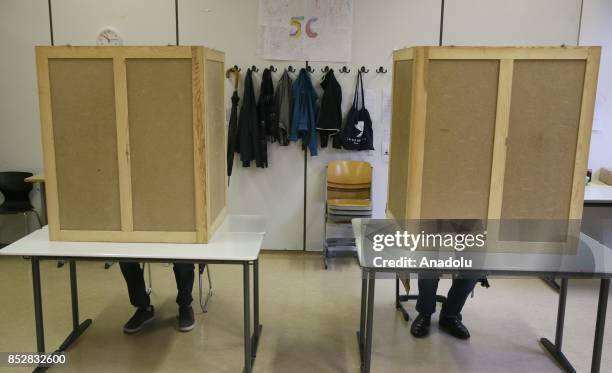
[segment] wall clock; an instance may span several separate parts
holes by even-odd
[[[119,32],[115,28],[109,27],[103,27],[98,33],[96,40],[96,44],[100,46],[114,46],[123,45],[123,40]]]

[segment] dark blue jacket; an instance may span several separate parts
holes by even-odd
[[[293,86],[293,110],[291,131],[289,140],[296,141],[300,138],[305,146],[310,150],[311,155],[317,155],[316,116],[317,118],[317,95],[312,85],[309,75],[306,70],[302,68]]]

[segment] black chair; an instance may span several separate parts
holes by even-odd
[[[33,173],[23,172],[0,172],[0,192],[4,197],[4,201],[0,206],[0,215],[12,215],[23,214],[26,226],[26,235],[28,231],[27,218],[28,213],[34,213],[40,226],[42,227],[41,218],[30,203],[29,194],[32,189],[32,184],[24,181],[27,177],[33,176]]]

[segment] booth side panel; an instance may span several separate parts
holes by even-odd
[[[423,171],[421,211],[421,219],[487,219],[497,103],[499,60],[431,60],[429,64],[427,90],[427,118],[425,132],[425,149]]]
[[[177,58],[145,59],[132,58],[127,60],[128,113],[129,117],[133,206],[133,222],[135,231],[158,231],[195,232],[194,189],[194,172],[192,106],[192,59]]]
[[[572,186],[585,68],[585,60],[515,60],[514,69],[507,154],[501,217],[505,219],[568,219]]]
[[[389,176],[387,208],[391,215],[397,219],[404,219],[406,211],[407,189],[409,166],[408,162],[409,158],[409,152],[412,100],[413,60],[396,60],[394,64],[393,89],[392,117],[389,168]]]
[[[209,230],[208,237],[210,239],[225,217],[227,210],[227,151],[225,107],[224,102],[225,96],[224,61],[208,59],[206,63],[205,88],[206,106],[206,121],[207,145],[206,149],[207,169],[207,201]]]
[[[117,153],[113,59],[67,59],[56,58],[48,60],[53,129],[55,163],[60,230],[82,230],[109,231],[121,229],[121,218]]]

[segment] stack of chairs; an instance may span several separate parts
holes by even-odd
[[[372,195],[371,191],[372,179],[372,168],[369,162],[346,160],[330,161],[327,168],[325,226],[324,249],[324,260],[325,270],[328,266],[328,259],[339,256],[356,256],[356,250],[355,239],[351,224],[351,219],[358,218],[372,218]]]

